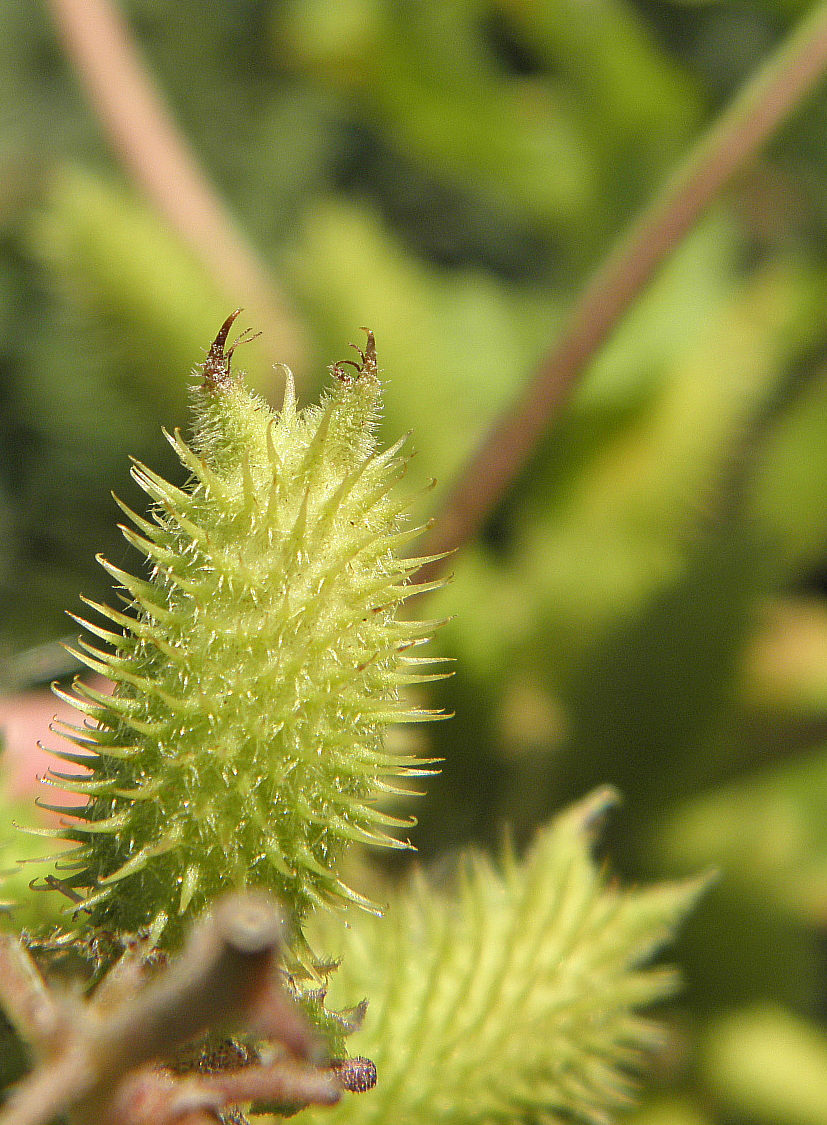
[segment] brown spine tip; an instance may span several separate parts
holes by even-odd
[[[373,331],[365,327],[361,329],[367,333],[367,342],[364,350],[355,344],[349,345],[359,354],[359,361],[349,359],[340,361],[330,366],[329,371],[342,383],[349,384],[361,375],[377,376],[378,369],[375,340]],[[355,376],[343,370],[346,365],[355,368]]]
[[[229,315],[223,323],[211,345],[202,368],[203,372],[202,389],[214,391],[222,387],[226,387],[231,381],[231,358],[236,348],[241,344],[249,342],[260,336],[261,332],[253,332],[249,329],[244,331],[230,348],[225,350],[227,339],[233,324],[243,310],[239,308]]]
[[[367,338],[365,349],[362,354],[363,362],[362,370],[375,376],[378,370],[375,339],[373,331],[363,326],[361,330],[366,332]]]

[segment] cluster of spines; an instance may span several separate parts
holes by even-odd
[[[77,680],[73,692],[56,691],[86,717],[86,724],[62,730],[79,752],[53,751],[59,759],[91,770],[90,774],[53,773],[54,783],[88,797],[86,807],[50,806],[74,819],[60,833],[78,846],[60,860],[60,885],[93,924],[128,930],[150,925],[174,942],[184,920],[224,888],[255,883],[273,888],[300,924],[310,907],[339,898],[374,907],[336,873],[342,851],[351,842],[409,847],[394,834],[414,823],[376,808],[377,797],[409,792],[398,781],[432,772],[432,760],[401,758],[384,750],[383,731],[388,723],[426,721],[438,715],[402,701],[399,690],[440,677],[410,651],[427,639],[436,623],[399,620],[396,609],[406,598],[438,583],[411,584],[411,577],[427,559],[401,559],[397,553],[423,529],[403,526],[410,501],[394,499],[392,489],[404,466],[399,444],[377,453],[371,432],[380,396],[372,334],[353,375],[336,365],[334,389],[320,407],[297,412],[290,376],[279,416],[230,375],[230,350],[224,350],[231,316],[210,350],[197,394],[194,443],[167,435],[191,481],[180,489],[137,462],[132,475],[154,504],[151,520],[118,503],[134,526],[121,531],[150,562],[149,578],[138,578],[100,559],[122,591],[127,613],[87,601],[115,630],[78,619],[106,648],[81,641],[77,658],[115,684],[114,695]]]
[[[602,788],[543,827],[522,858],[508,847],[500,864],[476,853],[465,854],[453,880],[434,883],[418,872],[410,885],[399,890],[381,922],[365,917],[351,930],[336,929],[322,913],[313,920],[313,939],[341,954],[340,994],[369,994],[371,1016],[360,1033],[359,1048],[374,1060],[382,1080],[368,1103],[305,1112],[308,1125],[365,1123],[372,1125],[512,1125],[516,1121],[560,1125],[563,1121],[608,1125],[629,1102],[642,1061],[663,1042],[663,1032],[642,1009],[672,994],[678,982],[674,970],[650,963],[708,884],[708,877],[626,891],[615,884],[590,855],[594,838],[617,794]]]

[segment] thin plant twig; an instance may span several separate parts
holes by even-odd
[[[22,1039],[39,1051],[46,1051],[57,1041],[65,1025],[65,1012],[48,990],[36,966],[18,939],[10,934],[1,934],[0,939],[0,1000],[3,1012]]]
[[[561,333],[511,408],[494,425],[456,482],[422,552],[431,555],[453,550],[468,542],[520,472],[540,437],[568,403],[590,361],[661,264],[708,205],[800,104],[827,68],[827,3],[822,2],[809,14],[739,94],[722,116],[705,132],[661,192],[615,246],[572,309]],[[441,560],[422,569],[416,579],[431,578],[445,565]]]
[[[93,107],[119,159],[170,225],[194,251],[234,305],[243,304],[268,327],[268,335],[278,349],[278,361],[285,361],[301,373],[309,351],[304,329],[268,276],[265,267],[208,180],[186,140],[177,129],[130,36],[126,23],[109,0],[48,0],[66,51],[84,83]]]
[[[106,1125],[165,1125],[170,1122],[191,1124],[207,1121],[214,1125],[220,1110],[229,1105],[258,1101],[287,1105],[329,1105],[338,1099],[339,1094],[326,1071],[314,1071],[295,1063],[281,1062],[268,1067],[247,1068],[234,1072],[181,1079],[166,1072],[142,1070],[131,1076],[124,1082],[110,1106]]]
[[[74,1125],[165,1125],[174,1121],[215,1121],[220,1111],[233,1102],[289,1100],[298,1104],[334,1104],[345,1088],[301,1012],[282,989],[277,965],[284,937],[280,913],[265,895],[249,893],[227,897],[194,930],[181,956],[145,985],[128,967],[113,986],[84,1005],[76,998],[51,994],[27,952],[10,938],[0,943],[0,1004],[39,1058],[39,1066],[13,1090],[0,1115],[0,1125],[45,1125],[64,1116]],[[278,1058],[268,1065],[242,1065],[229,1072],[177,1074],[160,1068],[180,1047],[206,1031],[224,1033],[230,1023],[240,1023],[253,1032],[260,1027],[292,1057]],[[140,962],[140,951],[124,954],[130,966]]]

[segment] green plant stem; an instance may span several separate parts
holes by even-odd
[[[302,375],[309,351],[305,330],[283,295],[277,291],[254,250],[209,181],[190,146],[179,131],[130,36],[128,26],[109,0],[49,0],[53,18],[67,53],[86,88],[91,103],[120,161],[171,227],[184,239],[210,274],[227,293],[230,305],[244,304],[255,319],[267,324],[275,362],[285,362]]]
[[[619,240],[572,309],[562,331],[510,409],[494,425],[458,479],[423,549],[430,555],[455,550],[469,541],[517,476],[540,437],[567,404],[587,366],[656,271],[708,205],[755,154],[814,87],[827,66],[827,3],[819,3],[749,82],[722,116],[704,133],[652,203]],[[432,578],[445,562],[434,562],[418,577]]]

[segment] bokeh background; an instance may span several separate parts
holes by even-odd
[[[794,0],[233,0],[122,0],[120,11],[177,124],[261,267],[264,284],[238,293],[231,271],[195,251],[158,211],[111,148],[43,2],[0,4],[0,690],[19,796],[27,715],[55,709],[37,689],[72,670],[53,643],[73,630],[63,611],[80,612],[79,593],[108,597],[95,552],[134,569],[108,490],[139,506],[128,454],[175,478],[177,470],[159,427],[185,425],[188,376],[228,312],[240,304],[263,337],[236,358],[274,403],[284,382],[272,359],[289,361],[307,402],[370,324],[387,382],[386,438],[414,431],[413,483],[438,478],[421,511],[436,515],[468,457],[540,362],[588,275],[701,132],[811,6]],[[429,616],[449,616],[434,645],[456,661],[456,674],[429,697],[455,717],[415,736],[446,763],[417,809],[419,857],[437,865],[469,841],[496,848],[506,825],[520,844],[555,811],[596,784],[614,782],[625,796],[605,844],[612,866],[631,882],[717,867],[720,876],[677,949],[688,987],[667,1014],[673,1031],[636,1125],[823,1125],[827,1111],[827,90],[822,86],[693,229],[602,350],[475,541],[453,559],[454,581],[421,607]],[[2,858],[20,845],[3,839]]]

